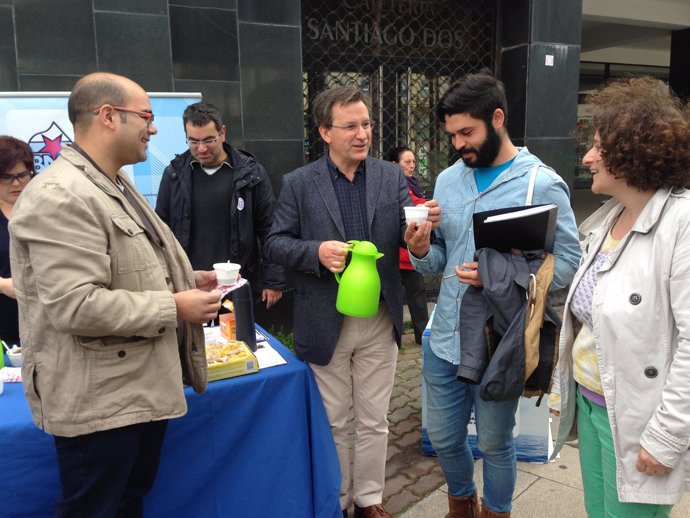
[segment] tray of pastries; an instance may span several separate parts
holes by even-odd
[[[208,366],[208,381],[211,381],[233,377],[256,372],[258,371],[258,362],[255,356],[244,341],[222,341],[210,340],[206,345],[206,355]]]

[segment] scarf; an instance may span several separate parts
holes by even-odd
[[[407,182],[410,189],[414,195],[420,198],[426,198],[420,184],[417,178],[413,176],[406,177]]]

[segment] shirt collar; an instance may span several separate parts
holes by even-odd
[[[96,170],[102,174],[110,181],[118,185],[116,181],[115,183],[107,174],[93,159],[93,158],[88,155],[85,150],[82,149],[77,143],[73,142],[73,143],[67,145],[75,151],[85,158],[88,162],[92,164]]]
[[[227,165],[232,171],[234,169],[230,150],[223,146],[226,153],[226,159],[221,162],[218,167],[220,169],[223,165]],[[192,158],[189,165],[193,166],[198,165],[199,167],[203,167],[199,161],[195,158]]]
[[[231,160],[229,160],[229,155],[227,160],[222,161],[218,168],[219,169],[225,165],[226,166],[231,169],[234,169],[232,165]],[[202,164],[196,159],[192,159],[191,163],[190,161],[191,166],[198,166],[203,168]]]
[[[327,166],[333,180],[337,180],[341,176],[346,179],[344,174],[338,168],[330,158],[330,157],[327,151],[326,158]],[[366,170],[365,163],[364,159],[359,165],[355,172],[355,177],[359,175],[364,176]]]

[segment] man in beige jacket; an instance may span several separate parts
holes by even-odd
[[[193,272],[179,244],[120,168],[146,159],[147,143],[156,130],[147,93],[138,85],[125,77],[96,72],[78,81],[69,97],[68,112],[75,131],[75,144],[63,148],[61,156],[27,187],[15,206],[11,223],[11,263],[20,316],[20,332],[24,354],[23,374],[25,392],[36,425],[54,436],[63,492],[56,516],[121,517],[142,517],[142,499],[154,482],[167,420],[186,414],[183,379],[201,393],[207,384],[203,333],[199,324],[215,317],[220,305],[213,272]]]

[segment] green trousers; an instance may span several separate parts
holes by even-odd
[[[593,403],[581,395],[578,389],[577,394],[577,422],[579,441],[579,453],[585,500],[585,506],[588,518],[669,518],[673,505],[630,503],[619,502],[616,483],[616,463],[613,439],[606,408]]]

